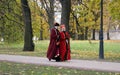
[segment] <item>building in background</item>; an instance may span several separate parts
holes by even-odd
[[[54,18],[55,16],[55,22],[57,22],[61,24],[61,11],[62,7],[60,2],[58,1],[60,0],[55,0],[54,6],[55,8],[54,9],[55,13]]]

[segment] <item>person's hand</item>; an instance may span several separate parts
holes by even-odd
[[[61,42],[57,42],[56,45],[59,45],[60,43]]]
[[[68,40],[66,40],[67,45],[68,44]]]
[[[59,36],[58,34],[57,38],[61,37]]]

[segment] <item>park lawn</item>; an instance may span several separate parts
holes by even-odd
[[[15,63],[2,61],[1,63],[0,61],[0,75],[120,75],[120,73],[105,72],[93,71],[87,71],[83,70],[71,69],[61,67],[57,67],[45,66],[38,65],[26,64]]]
[[[44,66],[27,64],[12,63],[10,62],[0,61],[0,74],[7,75],[120,75],[120,73],[101,72],[93,71],[87,71],[83,70],[71,69],[60,67],[57,68],[57,67]],[[46,42],[46,40],[44,41],[35,41],[35,51],[33,52],[26,52],[22,51],[23,47],[23,43],[11,43],[13,44],[0,43],[0,54],[7,54],[18,55],[33,56],[46,57],[46,53],[49,43],[48,39]],[[90,45],[89,41],[71,41],[71,55],[72,59],[81,59],[96,60],[98,59],[99,45],[99,41],[92,41]],[[105,41],[104,47],[105,51],[105,61],[115,61],[120,62],[120,41],[115,41],[111,40],[113,41]]]
[[[72,59],[81,59],[94,60],[98,60],[99,56],[98,58],[99,54],[98,54],[99,52],[99,41],[91,41],[91,43],[88,41],[72,41],[71,39],[71,55]],[[22,51],[23,47],[23,43],[16,43],[8,44],[0,43],[0,54],[8,54],[19,55],[34,56],[46,57],[47,47],[48,49],[49,41],[47,40],[43,40],[45,41],[34,41],[35,45],[35,51],[33,52],[26,52]],[[105,59],[103,60],[108,61],[115,61],[120,62],[120,41],[118,40],[114,40],[106,41],[105,39],[104,45],[104,49]]]

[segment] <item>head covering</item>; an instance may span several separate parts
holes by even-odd
[[[59,23],[54,23],[54,26],[59,26]]]

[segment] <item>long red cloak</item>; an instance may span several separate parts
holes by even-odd
[[[70,52],[70,35],[66,32],[60,32],[60,55],[61,61],[70,60],[71,59]],[[66,42],[66,40],[67,40],[67,41]]]
[[[54,59],[55,56],[57,52],[57,45],[56,47],[57,39],[58,35],[60,35],[59,31],[57,29],[53,28],[52,30],[51,28],[50,41],[47,53],[47,57],[49,60]]]

